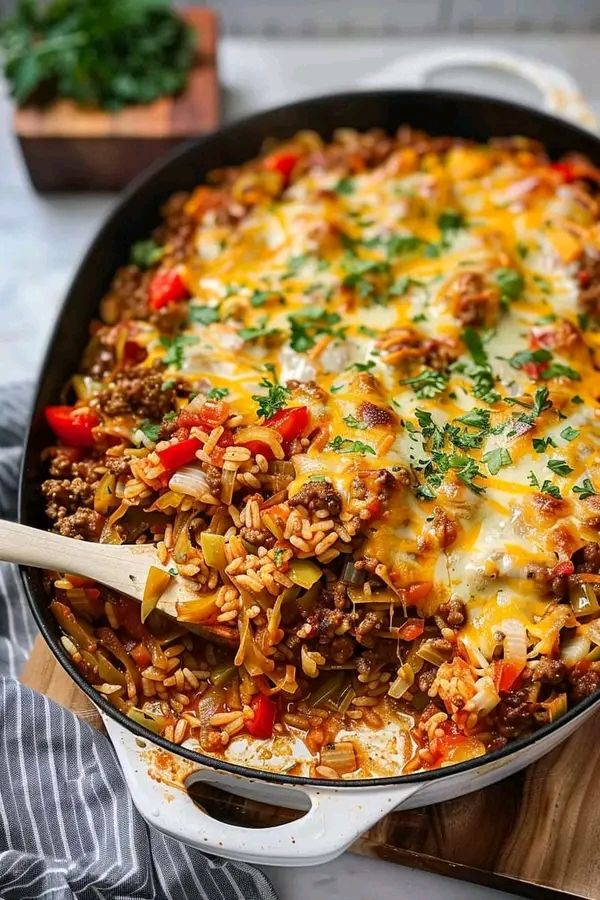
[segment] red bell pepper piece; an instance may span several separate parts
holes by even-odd
[[[202,442],[196,438],[192,437],[171,445],[158,452],[159,458],[164,468],[170,471],[174,471],[183,466],[193,461],[196,453],[202,446]]]
[[[569,576],[573,575],[575,571],[575,567],[573,562],[569,560],[570,561],[564,561],[559,563],[554,566],[550,573],[552,577]]]
[[[230,407],[226,402],[219,400],[216,401],[208,400],[202,406],[195,408],[184,408],[179,414],[177,421],[180,426],[187,427],[198,426],[211,429],[223,424],[230,415]]]
[[[171,303],[188,298],[190,294],[177,269],[158,269],[153,276],[149,285],[149,305],[152,310],[158,310]]]
[[[398,632],[398,639],[405,641],[412,641],[421,636],[424,631],[424,619],[414,618],[408,618],[400,628]]]
[[[264,425],[272,428],[278,433],[284,442],[290,441],[301,434],[308,424],[309,416],[307,406],[282,409],[269,418],[265,420]],[[261,454],[268,460],[273,459],[273,453],[270,446],[260,441],[249,441],[243,445],[254,455]]]
[[[140,669],[143,669],[149,666],[151,662],[151,654],[143,643],[140,642],[133,647],[130,651],[131,656]]]
[[[566,162],[556,162],[551,164],[551,168],[555,173],[559,175],[563,183],[570,183],[574,181],[576,177],[576,173],[573,166]]]
[[[272,737],[277,710],[277,706],[275,702],[262,694],[252,699],[251,706],[254,712],[254,718],[246,720],[246,727],[249,733],[255,737],[264,739]]]
[[[49,425],[57,437],[65,444],[72,447],[90,447],[94,445],[93,428],[100,424],[100,418],[95,412],[87,408],[79,408],[67,406],[50,406],[45,409],[45,416]]]
[[[301,156],[294,151],[282,149],[274,152],[267,156],[263,161],[263,167],[269,171],[275,171],[282,175],[285,184],[289,183],[291,174]]]
[[[542,377],[544,371],[548,366],[548,362],[527,362],[522,365],[522,369],[529,378],[536,381]]]
[[[417,583],[410,585],[406,590],[406,599],[407,605],[413,605],[418,603],[427,597],[431,591],[433,584],[430,580],[425,582]]]
[[[493,671],[493,679],[496,690],[500,693],[505,693],[511,689],[519,677],[523,669],[523,664],[502,660],[498,660],[494,662]]]

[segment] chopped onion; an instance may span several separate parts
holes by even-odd
[[[340,581],[344,584],[354,586],[361,586],[365,580],[365,574],[364,570],[356,569],[355,564],[353,560],[347,560],[344,566],[341,574]]]
[[[293,456],[291,461],[293,464],[295,471],[297,477],[313,475],[320,475],[324,474],[323,463],[317,458],[309,456],[306,454],[297,454]]]
[[[138,724],[146,728],[156,734],[160,734],[166,726],[167,722],[165,717],[132,706],[127,712],[127,716]]]
[[[487,716],[495,707],[500,701],[500,697],[490,676],[485,676],[475,681],[475,686],[476,692],[468,701],[465,708],[470,712],[474,712],[479,716]]]
[[[509,662],[521,670],[525,667],[527,660],[527,634],[525,626],[517,619],[508,619],[501,622],[500,629],[504,635],[504,661]]]
[[[281,443],[281,439],[275,429],[263,426],[247,426],[240,429],[235,435],[234,440],[236,445],[243,445],[247,443],[257,441],[266,444],[272,451],[276,459],[283,459],[285,455]]]
[[[346,774],[354,771],[358,768],[354,745],[349,741],[341,741],[327,745],[321,750],[320,761],[322,765],[330,767],[340,774]]]
[[[408,692],[414,682],[415,674],[410,664],[407,663],[398,668],[396,679],[391,684],[388,690],[388,694],[395,699],[399,699]]]
[[[169,482],[169,488],[174,492],[191,496],[196,499],[201,500],[206,496],[211,494],[205,474],[199,466],[189,465],[181,468],[172,476]]]
[[[581,661],[589,653],[591,646],[590,639],[584,634],[574,633],[561,641],[560,650],[560,659],[568,665],[572,666]]]

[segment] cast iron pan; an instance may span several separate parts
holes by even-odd
[[[259,113],[185,145],[134,181],[113,209],[85,255],[65,299],[41,370],[28,433],[20,480],[19,519],[24,524],[42,528],[48,527],[39,487],[45,476],[39,453],[54,440],[43,418],[43,408],[58,401],[61,387],[75,370],[88,339],[88,327],[117,267],[125,263],[132,243],[147,236],[160,221],[160,208],[172,193],[196,187],[211,169],[238,164],[257,156],[265,138],[285,139],[302,129],[314,130],[327,140],[336,128],[351,127],[363,131],[377,126],[391,132],[405,123],[434,135],[460,136],[486,142],[491,137],[522,135],[542,141],[553,158],[570,151],[582,152],[600,166],[600,138],[552,116],[515,103],[469,94],[426,89],[353,92],[309,99]],[[48,599],[39,570],[22,567],[21,571],[30,607],[44,638],[65,669],[96,705],[130,731],[147,738],[147,731],[119,712],[83,679],[62,647],[56,623],[48,608]],[[485,763],[500,758],[535,741],[569,721],[600,700],[598,695],[589,697],[560,719],[484,758]],[[152,735],[152,741],[190,759],[240,775],[249,775],[249,769],[207,757]],[[354,787],[397,781],[414,782],[448,776],[448,768],[408,776],[352,781]],[[316,783],[311,779],[251,771],[253,776],[273,782]],[[475,768],[482,764],[481,758],[452,766],[452,773]],[[348,786],[346,781],[328,783]]]

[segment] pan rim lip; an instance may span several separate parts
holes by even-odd
[[[236,119],[209,134],[184,142],[157,160],[135,177],[110,207],[88,243],[72,276],[47,341],[36,379],[23,445],[24,449],[19,471],[17,520],[23,523],[27,493],[32,490],[27,475],[36,410],[60,327],[67,313],[75,287],[83,274],[93,251],[105,238],[105,233],[139,191],[149,188],[157,174],[217,137],[225,137],[266,117],[276,117],[291,110],[326,102],[331,104],[364,100],[370,97],[380,100],[419,96],[432,100],[451,101],[456,103],[483,102],[493,107],[530,114],[550,126],[597,143],[600,156],[600,139],[582,126],[526,104],[473,92],[436,88],[366,88],[300,97],[290,102],[260,109]],[[409,774],[346,780],[327,780],[267,771],[223,760],[171,742],[147,730],[119,711],[84,679],[51,631],[41,613],[41,600],[36,599],[37,590],[32,581],[32,568],[18,566],[30,610],[46,643],[61,666],[97,708],[127,731],[151,744],[204,767],[236,776],[277,785],[319,788],[323,791],[343,789],[365,790],[386,787],[429,784],[454,777],[484,771],[490,766],[510,760],[548,736],[559,731],[600,704],[600,693],[591,695],[578,703],[555,722],[551,722],[491,753],[446,767]]]

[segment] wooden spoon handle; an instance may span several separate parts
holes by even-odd
[[[95,580],[139,600],[142,596],[149,566],[153,564],[147,548],[143,547],[96,544],[73,539],[8,521],[0,520],[0,559],[32,567],[75,573]]]

